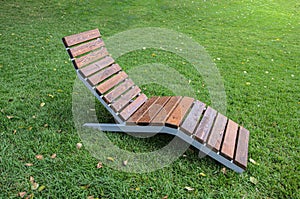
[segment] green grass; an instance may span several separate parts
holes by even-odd
[[[0,198],[15,198],[19,192],[24,191],[29,195],[33,193],[35,198],[85,198],[92,195],[99,198],[161,198],[167,195],[171,198],[300,198],[299,191],[300,183],[299,122],[300,90],[299,86],[300,28],[300,3],[294,0],[254,1],[147,1],[143,0],[133,1],[48,1],[44,3],[40,1],[5,1],[1,1],[0,16],[1,20],[0,37],[1,43],[0,74]],[[105,39],[119,32],[140,27],[160,27],[175,30],[191,37],[200,44],[204,46],[215,62],[224,81],[227,98],[227,116],[250,130],[251,134],[249,157],[255,160],[260,165],[249,164],[247,171],[240,175],[228,170],[225,176],[221,171],[222,166],[209,158],[197,159],[197,154],[192,151],[186,151],[187,157],[181,157],[169,166],[151,173],[135,174],[122,172],[109,168],[104,161],[104,168],[96,169],[98,160],[92,157],[86,149],[76,150],[76,144],[80,139],[73,124],[72,111],[72,90],[75,77],[75,73],[61,42],[61,37],[99,27]],[[202,79],[181,65],[185,60],[173,54],[154,49],[126,54],[116,61],[128,71],[138,63],[154,63],[158,61],[171,66],[192,81],[192,87],[196,89],[203,88],[197,95],[198,100],[211,104],[206,87],[202,87]],[[124,134],[107,134],[111,141],[121,148],[131,151],[142,152],[158,149],[164,145],[164,139],[171,140],[169,136],[163,135],[147,139],[136,139]],[[169,95],[174,92],[155,84],[143,86],[147,95]],[[47,187],[41,191],[31,189],[30,176],[34,177],[36,182]],[[250,182],[250,177],[254,177],[259,181],[256,185]],[[44,160],[38,160],[34,157],[38,154],[43,154]],[[194,191],[185,191],[184,186],[194,187]],[[58,154],[56,159],[49,158],[53,153]],[[102,120],[111,120],[108,114]],[[28,168],[24,163],[34,163]],[[43,101],[45,106],[39,107]],[[14,116],[11,120],[6,116]],[[201,172],[207,175],[201,176]]]

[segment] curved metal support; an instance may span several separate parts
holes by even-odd
[[[83,126],[99,129],[100,131],[119,132],[142,133],[149,134],[147,133],[152,134],[155,132],[160,133],[164,133],[176,136],[180,138],[184,141],[196,148],[203,153],[209,156],[222,164],[238,173],[241,173],[245,170],[240,167],[235,164],[234,164],[232,160],[231,161],[222,156],[218,153],[212,150],[205,145],[207,144],[203,144],[199,142],[190,136],[189,136],[181,131],[180,129],[176,129],[164,126],[140,126],[136,125],[130,126],[124,124],[126,123],[119,124],[97,123],[87,123]]]

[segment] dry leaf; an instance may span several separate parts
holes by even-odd
[[[55,153],[51,155],[52,160],[53,159],[56,158],[57,155]]]
[[[111,157],[107,157],[107,161],[108,160],[113,162],[114,160],[115,159]]]
[[[88,196],[87,199],[94,199],[94,196]]]
[[[136,187],[135,190],[138,191],[140,190],[140,187]]]
[[[201,172],[200,175],[201,176],[205,177],[207,175]]]
[[[18,194],[22,199],[26,194],[26,192],[19,192]]]
[[[126,161],[123,161],[123,165],[126,166],[128,164],[128,160],[124,160]]]
[[[34,182],[34,177],[32,176],[31,175],[29,179],[31,183],[32,185]]]
[[[13,130],[13,134],[16,134],[17,130]]]
[[[29,195],[24,199],[33,199],[34,195],[33,193]]]
[[[31,187],[32,190],[36,190],[39,186],[39,184],[35,182],[34,182]]]
[[[82,143],[77,143],[76,145],[77,149],[80,149],[82,147]]]
[[[40,107],[44,107],[45,105],[45,103],[43,101],[40,105]]]
[[[34,165],[31,163],[26,163],[25,166],[29,166],[27,167],[32,166]]]
[[[98,168],[102,168],[103,167],[102,162],[98,162],[97,167]]]
[[[10,119],[14,118],[14,116],[5,116],[9,119]]]
[[[54,96],[50,94],[48,94],[49,97],[54,98]]]
[[[254,160],[251,158],[249,160],[252,164],[257,165],[259,165],[259,163],[258,163]]]
[[[163,199],[167,199],[168,197],[168,195],[167,195],[162,198]]]
[[[250,182],[256,185],[258,182],[258,180],[256,178],[252,177],[250,177]]]
[[[187,186],[183,189],[186,189],[188,191],[193,191],[195,189]]]
[[[224,166],[221,170],[221,171],[225,176],[226,172],[226,168]]]
[[[46,187],[43,185],[41,186],[40,186],[38,190],[39,192],[43,191]]]
[[[44,127],[47,128],[49,126],[46,122],[46,124],[44,124]]]
[[[34,156],[38,159],[41,160],[43,159],[43,155],[37,154],[39,155]]]

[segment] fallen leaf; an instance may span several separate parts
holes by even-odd
[[[205,177],[207,175],[201,172],[200,175],[201,176]]]
[[[9,119],[10,119],[14,118],[14,116],[5,116]]]
[[[17,130],[13,130],[13,134],[16,134]]]
[[[168,197],[168,195],[167,195],[162,198],[163,199],[167,199]]]
[[[31,183],[32,185],[34,182],[34,177],[32,176],[30,176],[29,180]]]
[[[252,164],[257,165],[259,165],[259,163],[258,163],[254,160],[251,158],[249,160]]]
[[[34,165],[31,163],[26,163],[25,166],[29,166],[27,167],[32,166]]]
[[[19,192],[18,194],[22,199],[26,194],[26,192]]]
[[[103,167],[102,162],[98,162],[97,167],[98,169]]]
[[[49,97],[54,98],[54,96],[50,94],[48,94]]]
[[[34,195],[33,193],[29,195],[24,199],[33,199]]]
[[[108,160],[113,162],[114,160],[115,159],[111,157],[107,157],[107,161]]]
[[[31,131],[33,127],[31,126],[27,128],[29,129],[27,130]]]
[[[38,189],[39,192],[43,191],[46,187],[43,185],[41,185]]]
[[[124,160],[126,161],[123,161],[123,165],[126,166],[128,164],[128,160]]]
[[[47,128],[49,126],[46,122],[46,124],[44,124],[44,127]]]
[[[43,101],[40,105],[40,107],[44,107],[45,105],[45,103]]]
[[[186,189],[188,191],[193,191],[195,189],[187,186],[183,189]]]
[[[77,149],[80,149],[82,147],[82,143],[77,143],[76,145]]]
[[[256,178],[252,177],[250,177],[250,182],[256,185],[258,182],[258,180]]]
[[[140,187],[136,187],[135,189],[136,191],[140,191]]]
[[[34,156],[38,159],[41,160],[43,159],[43,155],[37,154],[39,155]]]
[[[94,199],[94,196],[88,196],[87,199]]]
[[[38,189],[39,185],[38,183],[34,182],[31,187],[32,190],[34,190]]]
[[[52,159],[56,158],[57,155],[55,153],[50,156]]]
[[[34,119],[37,117],[34,115],[31,117]]]
[[[226,172],[227,172],[225,167],[224,166],[221,170],[221,171],[225,176]]]

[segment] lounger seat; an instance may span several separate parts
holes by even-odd
[[[86,126],[98,127],[100,129],[106,131],[121,131],[128,130],[128,132],[150,132],[158,126],[163,127],[162,133],[168,133],[177,136],[211,157],[221,163],[237,172],[242,172],[247,168],[248,153],[249,131],[215,110],[211,107],[198,100],[189,97],[181,96],[156,96],[148,99],[146,95],[142,93],[141,89],[135,84],[109,54],[101,37],[99,30],[95,29],[63,38],[63,42],[70,56],[78,76],[113,116],[116,120],[118,124],[87,124]]]

